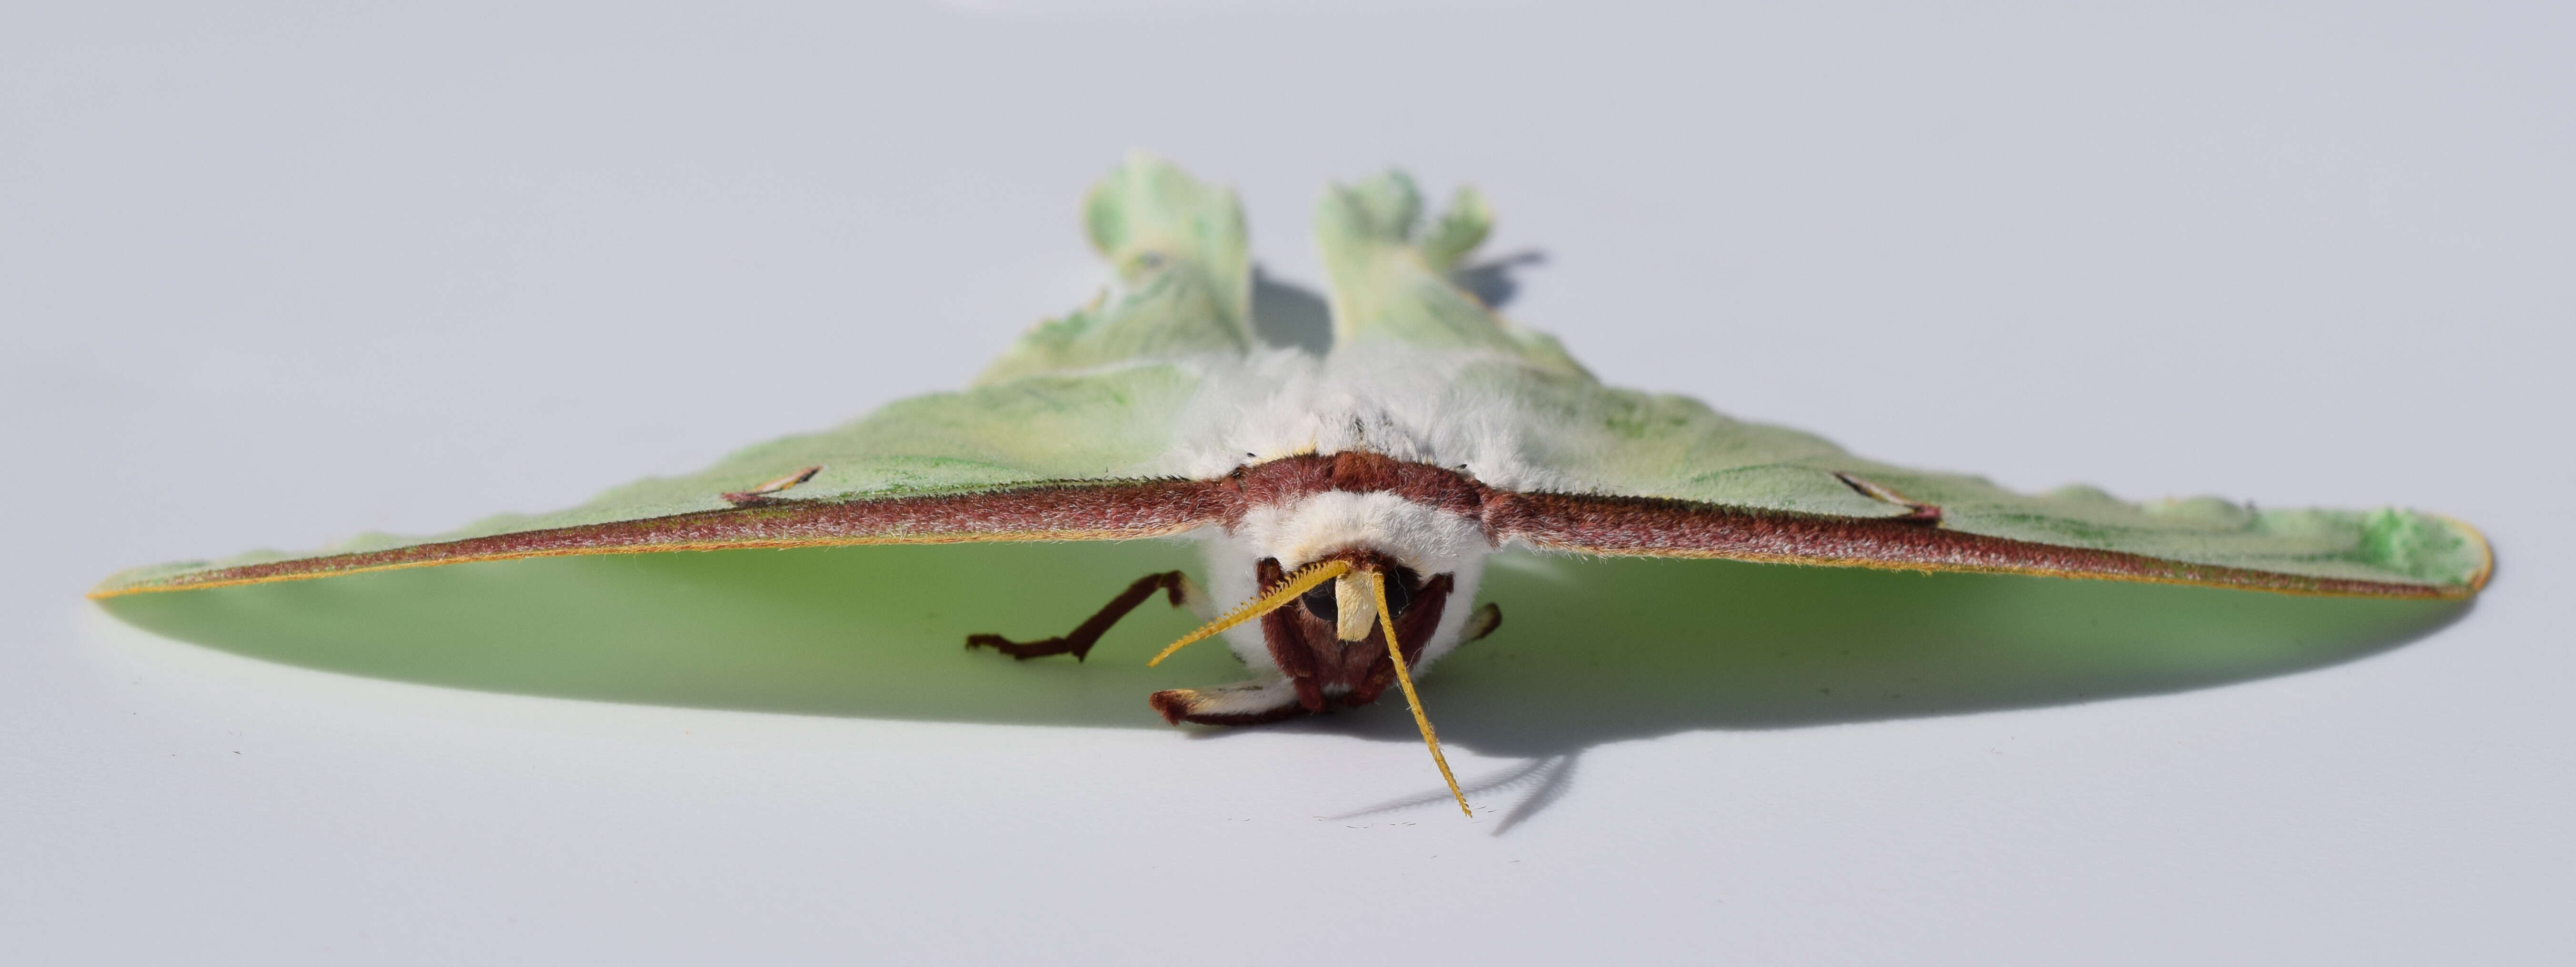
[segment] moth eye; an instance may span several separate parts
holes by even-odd
[[[1308,611],[1316,617],[1328,623],[1335,622],[1338,617],[1338,609],[1334,591],[1334,582],[1328,581],[1303,594],[1300,599]]]
[[[1417,578],[1416,574],[1408,569],[1398,568],[1394,573],[1387,575],[1385,582],[1385,592],[1387,599],[1387,607],[1393,614],[1400,615],[1408,610],[1412,597],[1411,587]]]

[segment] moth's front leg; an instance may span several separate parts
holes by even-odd
[[[1172,571],[1148,575],[1135,581],[1100,610],[1067,635],[1030,642],[1015,642],[994,634],[974,634],[967,637],[967,648],[989,647],[1020,660],[1060,654],[1069,654],[1082,661],[1103,635],[1123,617],[1158,591],[1165,591],[1172,606],[1207,611],[1206,596],[1182,571]]]
[[[1149,702],[1170,724],[1188,723],[1233,726],[1269,723],[1308,714],[1309,709],[1300,702],[1297,688],[1292,680],[1283,677],[1256,680],[1198,689],[1181,689],[1158,691],[1149,696]]]

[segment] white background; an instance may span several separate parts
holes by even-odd
[[[1094,4],[1039,4],[436,6],[11,4],[0,16],[0,471],[9,517],[0,605],[0,958],[19,963],[1060,961],[1064,962],[2570,963],[2572,735],[2576,736],[2568,329],[2576,320],[2576,24],[2563,4],[2156,4],[2072,14],[2038,5],[1796,5],[1801,13],[1624,7]],[[1692,732],[1592,748],[1553,802],[1502,832],[1434,804],[1348,816],[1426,787],[1420,748],[1308,729],[1197,743],[1174,731],[896,722],[611,705],[430,688],[276,666],[141,635],[95,613],[79,592],[117,567],[542,509],[967,378],[1026,324],[1082,301],[1099,279],[1073,222],[1077,194],[1131,145],[1243,190],[1261,259],[1282,278],[1318,280],[1303,225],[1320,183],[1404,163],[1436,191],[1472,178],[1502,212],[1498,251],[1543,250],[1509,312],[1555,333],[1609,382],[1692,393],[1729,412],[1818,430],[1862,453],[2040,488],[2082,479],[2134,497],[2215,490],[2272,505],[2422,505],[2484,526],[2504,564],[2468,617],[2409,646],[2324,670],[2157,697],[1819,728]],[[1470,780],[1521,765],[1457,752]]]

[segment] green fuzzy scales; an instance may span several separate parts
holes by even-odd
[[[1978,478],[1910,470],[1862,460],[1809,433],[1731,420],[1690,399],[1602,387],[1553,338],[1502,319],[1452,282],[1452,273],[1486,235],[1492,218],[1481,196],[1461,190],[1444,214],[1428,218],[1413,182],[1399,173],[1328,190],[1317,212],[1317,236],[1331,283],[1333,355],[1393,349],[1474,357],[1451,377],[1458,398],[1475,400],[1485,424],[1519,429],[1526,459],[1583,492],[1853,517],[1898,517],[1909,509],[1861,494],[1834,474],[1851,474],[1912,501],[1937,505],[1953,531],[2283,574],[2409,584],[2465,595],[2485,578],[2488,550],[2474,531],[2442,517],[2405,510],[2257,510],[2208,497],[2135,505],[2082,486],[2037,496],[2010,492]],[[1113,480],[1149,475],[1172,450],[1186,412],[1219,362],[1270,350],[1253,334],[1251,264],[1242,209],[1231,191],[1199,182],[1169,164],[1139,153],[1102,181],[1085,201],[1089,241],[1117,270],[1117,291],[1025,334],[967,390],[901,400],[844,426],[749,447],[694,475],[638,481],[552,515],[493,517],[437,537],[370,535],[307,555],[262,554],[130,571],[108,580],[101,592],[141,589],[206,569],[539,529],[631,520],[728,507],[720,495],[819,464],[821,473],[791,493],[800,501],[986,491],[1033,484]]]

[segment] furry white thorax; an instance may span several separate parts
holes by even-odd
[[[1491,486],[1515,490],[1577,491],[1588,487],[1549,466],[1581,466],[1580,461],[1532,460],[1573,436],[1554,419],[1535,413],[1502,382],[1478,376],[1523,368],[1521,361],[1490,351],[1433,349],[1377,342],[1362,350],[1342,350],[1320,358],[1292,348],[1257,352],[1239,359],[1206,357],[1186,363],[1202,377],[1197,391],[1175,426],[1175,445],[1144,474],[1211,480],[1242,466],[1298,455],[1364,451],[1460,471]]]

